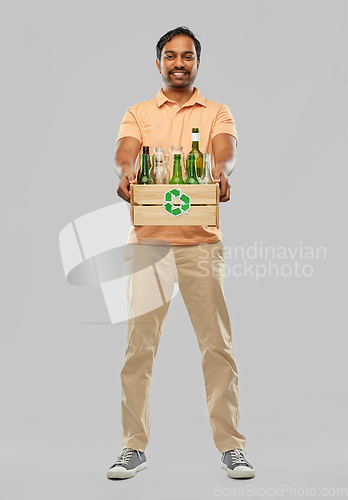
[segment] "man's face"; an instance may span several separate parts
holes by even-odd
[[[196,52],[194,42],[190,37],[183,35],[177,35],[167,42],[163,48],[160,62],[157,58],[156,64],[166,85],[172,88],[178,89],[182,89],[187,87],[193,83],[197,74],[199,63]]]

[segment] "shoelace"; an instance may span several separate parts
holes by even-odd
[[[115,464],[116,465],[128,465],[130,459],[134,450],[129,448],[125,449],[124,449],[121,454],[118,458]]]
[[[244,457],[244,454],[242,450],[236,449],[237,450],[232,450],[228,452],[233,463],[236,463],[244,465],[248,465]]]

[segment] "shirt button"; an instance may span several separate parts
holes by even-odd
[[[177,105],[174,105],[174,108],[177,108]]]

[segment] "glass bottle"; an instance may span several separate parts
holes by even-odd
[[[181,155],[179,154],[174,154],[174,160],[173,173],[172,177],[169,182],[169,184],[183,184],[184,182],[183,177],[182,179],[181,159]]]
[[[167,165],[169,172],[169,178],[171,178],[173,174],[174,168],[174,155],[178,154],[179,156],[180,154],[182,170],[185,170],[184,166],[185,164],[185,157],[182,146],[169,146],[169,151],[166,157],[167,159]],[[182,177],[183,177],[183,172],[181,173]]]
[[[150,175],[151,183],[158,184],[166,184],[169,182],[170,176],[168,168],[166,164],[166,159],[165,148],[155,147],[154,152],[152,156],[152,166],[150,171]]]
[[[168,183],[168,180],[166,174],[165,168],[163,164],[163,159],[162,155],[158,154],[154,154],[153,164],[150,173],[151,183],[156,184],[164,184]]]
[[[192,128],[192,136],[191,134],[192,142],[192,148],[189,154],[194,154],[196,157],[196,168],[197,176],[198,178],[202,176],[203,162],[203,155],[201,151],[199,149],[199,141],[200,137],[199,132],[199,128]],[[186,173],[188,170],[188,162],[187,160],[186,167]]]
[[[204,153],[203,156],[203,166],[202,177],[198,180],[203,184],[214,183],[214,181],[211,170],[211,157],[210,153]]]
[[[142,151],[141,162],[141,166],[139,172],[138,171],[137,182],[139,184],[150,184],[150,163],[149,146],[143,146]]]
[[[190,154],[187,158],[188,164],[188,172],[187,177],[185,181],[185,184],[199,184],[199,181],[197,177],[196,168],[196,157],[194,154]]]

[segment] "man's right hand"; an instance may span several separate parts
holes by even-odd
[[[118,196],[127,202],[130,202],[130,184],[134,184],[138,182],[137,181],[132,170],[129,170],[124,173],[123,173],[121,178],[120,181],[117,192]]]
[[[117,193],[124,201],[130,202],[130,184],[133,184],[137,182],[135,177],[134,168],[137,156],[140,151],[140,141],[132,137],[124,137],[119,140],[116,145],[115,160],[115,168],[120,180]]]

